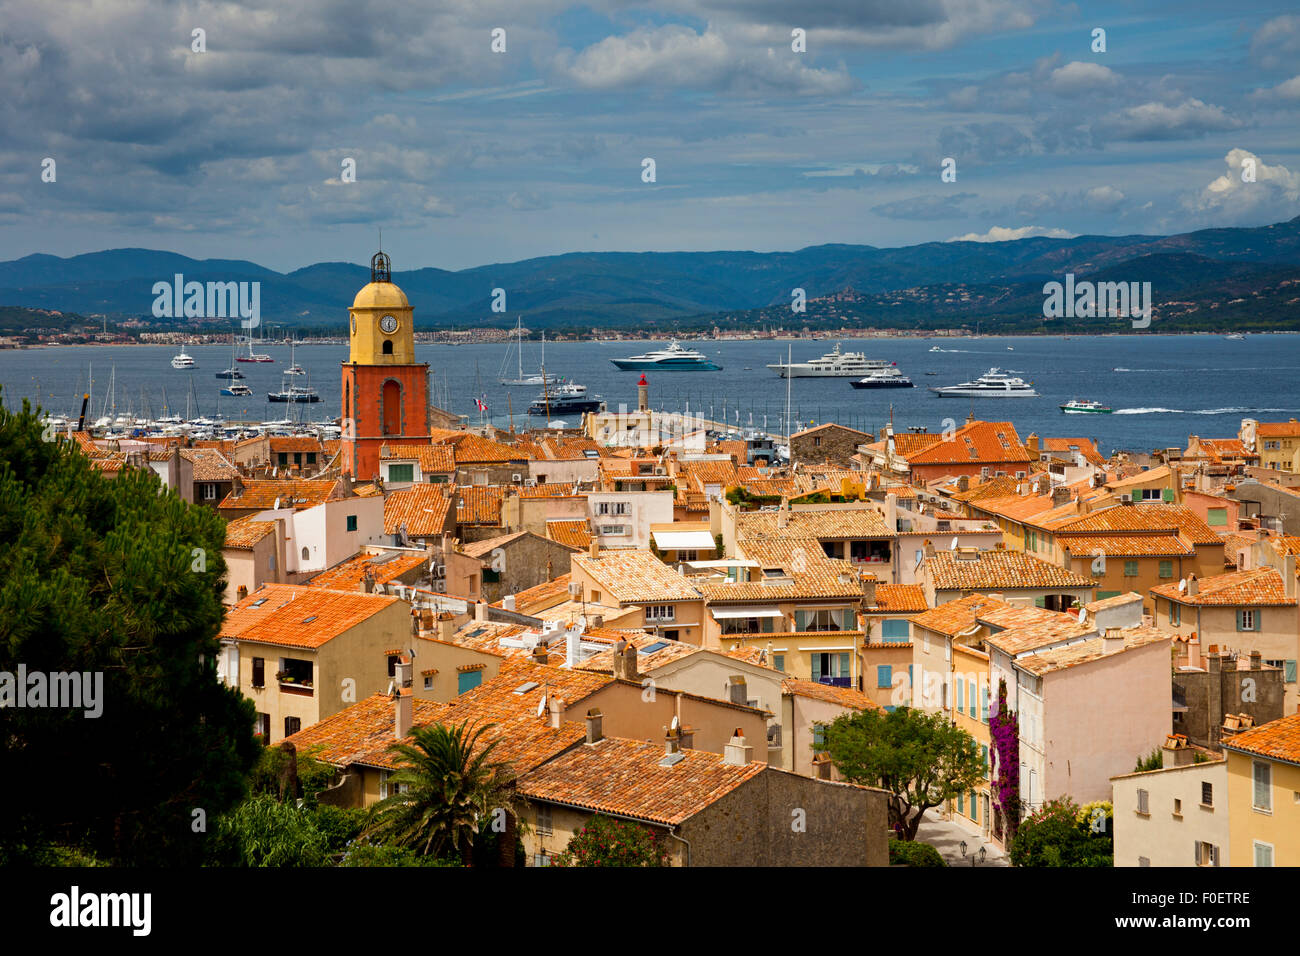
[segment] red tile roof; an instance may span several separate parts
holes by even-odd
[[[420,483],[390,494],[384,500],[384,521],[386,534],[394,534],[404,527],[409,535],[417,537],[439,535],[447,526],[451,502],[442,486],[437,484]]]
[[[228,611],[221,627],[220,636],[244,641],[302,648],[315,649],[398,602],[396,597],[350,591],[346,592],[290,585],[268,584],[253,592]]]

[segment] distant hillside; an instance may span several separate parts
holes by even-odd
[[[789,252],[573,253],[455,271],[427,268],[395,272],[394,279],[411,298],[421,328],[512,324],[519,314],[532,329],[611,327],[685,328],[739,324],[808,325],[852,319],[879,326],[936,328],[966,321],[1026,329],[1041,315],[1042,284],[1070,272],[1127,281],[1151,281],[1157,301],[1191,295],[1197,306],[1184,318],[1199,322],[1204,316],[1300,327],[1300,315],[1288,294],[1287,278],[1300,268],[1300,219],[1264,227],[1211,229],[1173,236],[1083,236],[1072,239],[1031,238],[999,243],[947,242],[886,249],[862,245],[822,245]],[[260,281],[263,320],[292,326],[342,329],[353,293],[368,280],[368,268],[358,263],[318,263],[284,275],[243,260],[197,260],[165,251],[118,249],[66,258],[38,254],[0,264],[0,304],[115,317],[150,317],[153,284],[181,272],[187,281]],[[807,314],[794,317],[788,305],[797,286],[812,300],[855,289],[853,303],[809,304]],[[506,289],[508,312],[491,312],[492,289]],[[1244,294],[1258,300],[1248,316],[1233,301]],[[1256,287],[1260,281],[1274,282],[1271,292]]]

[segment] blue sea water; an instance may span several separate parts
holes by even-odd
[[[1021,435],[1090,437],[1106,452],[1185,446],[1188,435],[1234,437],[1242,419],[1283,420],[1300,416],[1300,335],[1250,335],[1240,342],[1213,335],[1129,335],[1121,336],[843,339],[843,347],[894,363],[917,384],[915,389],[854,390],[847,379],[794,379],[791,388],[791,417],[796,425],[834,421],[873,432],[892,417],[898,430],[917,425],[941,431],[947,418],[959,424],[973,411],[978,418],[1013,421]],[[253,399],[219,397],[215,373],[231,364],[229,346],[189,347],[200,367],[189,372],[170,368],[175,348],[161,346],[75,347],[0,351],[0,385],[11,408],[27,397],[58,414],[76,414],[93,363],[93,420],[102,413],[111,371],[115,371],[117,411],[158,416],[171,412],[212,415],[255,421],[285,418],[286,412],[322,422],[339,416],[340,364],[347,356],[346,345],[297,346],[295,357],[321,395],[320,404],[290,407],[265,401],[266,391],[278,389],[291,352],[286,345],[258,345],[276,364],[242,364]],[[723,367],[717,372],[647,372],[652,406],[782,432],[787,384],[765,365],[785,361],[786,341],[683,341]],[[489,421],[505,426],[513,409],[515,427],[545,424],[524,412],[540,389],[499,386],[506,344],[417,346],[417,358],[431,364],[435,400],[478,423],[477,396],[486,395]],[[614,411],[622,403],[635,408],[639,372],[619,372],[609,360],[646,351],[642,342],[547,342],[547,371],[584,384]],[[927,388],[970,380],[996,366],[1033,382],[1041,397],[1011,400],[938,398]],[[1073,398],[1099,400],[1115,409],[1112,415],[1064,415],[1057,406]],[[790,342],[794,361],[808,361],[832,349],[835,340]],[[537,343],[524,343],[524,371],[535,371],[541,358]]]

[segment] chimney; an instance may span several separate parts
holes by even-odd
[[[731,703],[741,706],[748,706],[747,685],[745,678],[741,675],[731,675],[728,681],[728,698]]]
[[[1070,501],[1072,496],[1069,488],[1063,486],[1052,489],[1052,503],[1055,508],[1063,505]]]
[[[969,476],[965,475],[960,475],[957,481],[957,490],[960,492],[965,492],[969,490],[970,480]]]
[[[1294,600],[1296,596],[1296,554],[1288,554],[1283,557],[1281,573],[1283,578],[1284,596],[1289,600]]]
[[[248,586],[240,585],[237,590],[237,600],[241,602],[248,596]]]
[[[936,551],[932,541],[930,539],[926,539],[923,546],[924,552],[924,556],[927,558],[935,557]]]
[[[1198,594],[1199,586],[1197,576],[1192,572],[1187,579],[1187,584],[1186,595],[1190,597]]]
[[[502,601],[503,608],[508,611],[516,611],[516,602],[515,595],[511,594],[505,596]]]
[[[1107,655],[1120,652],[1125,647],[1125,640],[1121,628],[1106,628],[1104,634],[1102,641],[1102,651],[1103,655]]]
[[[877,581],[875,575],[869,572],[861,572],[859,576],[862,590],[862,604],[864,609],[875,606],[876,602],[876,591]]]
[[[1262,669],[1262,652],[1256,648],[1250,651],[1250,671],[1258,671]]]
[[[1201,645],[1196,632],[1192,632],[1188,642],[1188,666],[1195,668],[1202,668]]]
[[[488,611],[488,605],[480,600],[475,602],[474,611],[474,618],[476,622],[486,622],[489,620]]]
[[[648,383],[643,373],[638,383],[638,411],[643,413],[649,411],[648,387]]]
[[[785,529],[788,524],[788,517],[789,501],[788,497],[783,496],[781,500],[777,516],[777,525],[778,529]]]
[[[543,643],[539,643],[532,651],[532,658],[535,663],[543,664],[547,664],[549,659],[549,654],[547,645]]]
[[[741,728],[736,728],[735,733],[725,747],[723,763],[732,766],[744,766],[753,760],[753,748],[747,744]]]
[[[566,628],[565,637],[565,651],[566,657],[565,666],[571,669],[576,667],[582,661],[581,650],[581,631],[575,623],[569,622]]]
[[[395,717],[395,736],[399,741],[409,734],[413,721],[412,663],[407,655],[402,655],[395,667],[394,679]]]
[[[1165,743],[1162,748],[1163,766],[1166,769],[1188,765],[1194,761],[1194,751],[1189,745],[1187,737],[1182,734],[1169,734]]]
[[[616,679],[639,681],[636,656],[637,652],[635,645],[625,639],[621,638],[614,644],[613,657],[613,674]]]
[[[671,756],[680,753],[680,738],[679,733],[675,728],[669,727],[665,727],[665,756]]]
[[[588,553],[590,558],[595,559],[599,557],[600,546],[597,538],[593,535],[589,543]]]
[[[603,715],[599,708],[592,707],[588,711],[586,717],[586,743],[590,745],[594,744],[603,738]]]
[[[549,726],[553,729],[560,729],[564,717],[565,705],[565,701],[561,698],[554,695],[548,696]]]
[[[1026,447],[1032,456],[1037,459],[1040,453],[1040,440],[1036,433],[1030,433],[1026,440]]]
[[[449,612],[443,612],[438,616],[437,623],[437,634],[438,640],[448,643],[451,643],[456,629],[453,615]]]

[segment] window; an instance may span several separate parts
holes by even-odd
[[[550,856],[545,851],[541,851],[534,855],[533,864],[536,867],[543,867],[550,866]]]
[[[284,721],[285,736],[286,737],[298,732],[301,728],[301,719],[298,717],[286,717]]]
[[[1169,624],[1172,626],[1179,626],[1181,617],[1181,606],[1171,600],[1169,608]]]
[[[892,688],[892,665],[877,665],[877,688]]]
[[[309,687],[313,686],[313,675],[314,669],[313,662],[309,660],[289,658],[282,658],[280,664],[281,670],[276,679],[282,684],[289,684]]]
[[[976,798],[976,794],[972,791],[969,797],[970,813],[970,817],[973,822],[978,823],[979,821],[978,803]]]
[[[213,484],[205,484],[203,487],[203,498],[206,500],[215,500],[217,497],[217,485]]]
[[[1213,807],[1213,784],[1204,780],[1201,784],[1201,805],[1208,807]]]
[[[1173,812],[1175,816],[1182,816],[1182,806],[1181,799],[1177,798],[1174,798],[1174,807]]]
[[[850,680],[850,653],[811,653],[811,678],[813,682],[827,683],[836,686],[849,686]]]
[[[428,690],[432,689],[433,685],[433,675],[425,675],[423,681],[423,685],[424,689]]]
[[[1253,808],[1259,811],[1271,813],[1272,808],[1271,793],[1271,764],[1255,761],[1253,765]]]
[[[1271,867],[1274,865],[1273,860],[1273,845],[1256,841],[1254,844],[1254,865],[1257,867]]]
[[[780,672],[785,672],[785,654],[773,654],[773,662],[776,669]]]
[[[989,756],[989,749],[987,745],[980,745],[980,754],[981,762],[984,768],[986,778],[991,771]]]
[[[276,556],[273,551],[268,557],[268,570],[272,571],[276,571]]]
[[[256,733],[261,735],[265,741],[269,741],[270,735],[270,717],[269,713],[258,712],[256,716]]]
[[[965,812],[965,806],[964,793],[960,791],[957,795],[957,808],[959,813],[964,814]]]
[[[1245,609],[1237,611],[1237,631],[1256,631],[1260,630],[1259,612],[1252,609]]]
[[[553,827],[552,808],[546,804],[539,804],[537,812],[537,830],[538,834],[548,836],[553,834]]]
[[[664,622],[675,621],[675,605],[648,605],[644,607],[644,618],[646,622]]]
[[[351,532],[357,531],[358,527],[357,515],[348,515],[346,518],[346,531]]]
[[[287,466],[288,462],[288,455],[284,452],[279,452],[278,455],[278,464],[281,468]]]
[[[316,465],[316,457],[317,457],[315,452],[308,452],[306,455],[306,460],[308,465]]]
[[[1149,814],[1149,792],[1144,789],[1138,789],[1137,794],[1137,813],[1145,815]]]
[[[390,482],[398,483],[414,481],[414,464],[390,464],[388,467],[388,477]]]
[[[1295,683],[1297,679],[1297,660],[1284,660],[1284,681],[1287,683]]]
[[[774,618],[769,617],[753,618],[726,618],[718,622],[721,634],[726,635],[735,635],[770,633],[774,630]]]
[[[1158,576],[1163,579],[1168,579],[1173,577],[1173,562],[1170,560],[1161,560],[1159,564]]]
[[[264,680],[265,664],[264,658],[258,657],[252,658],[252,686],[255,688],[261,688],[265,686]]]
[[[399,655],[387,655],[387,676],[391,678],[396,676],[396,666],[399,661]]]
[[[956,712],[961,713],[964,709],[964,697],[965,681],[959,680],[955,684],[956,702]]]
[[[394,354],[392,341],[387,340],[383,342],[382,349],[382,354],[386,355],[390,355]]]
[[[905,619],[886,619],[881,622],[881,638],[884,643],[907,643],[910,639],[910,622]]]
[[[301,559],[305,562],[310,560],[310,552],[308,547],[304,546],[301,552]]]
[[[1219,860],[1218,847],[1214,845],[1200,841],[1196,841],[1194,845],[1195,861],[1195,865],[1200,866],[1219,866]]]
[[[968,683],[968,715],[973,719],[977,718],[976,701],[976,684],[973,680]]]
[[[813,731],[813,747],[814,753],[820,753],[825,751],[825,724],[814,724]]]
[[[989,722],[989,687],[981,687],[980,704],[980,720],[986,724]]]
[[[825,608],[814,610],[795,610],[795,631],[827,631],[854,630],[856,623],[855,615],[852,608]]]
[[[1134,560],[1125,560],[1124,563],[1123,574],[1127,577],[1136,577],[1138,574],[1138,561]]]
[[[458,687],[457,694],[462,694],[480,685],[482,680],[482,671],[476,670],[475,671],[463,672],[458,673]]]

